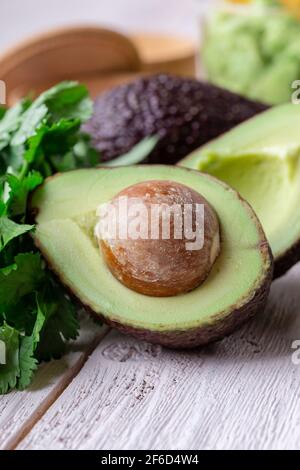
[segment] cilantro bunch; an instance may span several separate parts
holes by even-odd
[[[74,82],[63,82],[42,94],[33,102],[29,99],[25,99],[9,110],[0,107],[0,395],[14,389],[24,390],[30,383],[40,361],[60,358],[65,353],[66,341],[77,338],[79,329],[76,307],[63,288],[49,271],[36,248],[30,235],[34,230],[34,225],[28,223],[28,204],[30,193],[48,177],[55,173],[98,165],[100,155],[90,146],[89,137],[81,132],[81,125],[92,115],[92,103],[84,86]],[[129,165],[142,162],[151,152],[159,140],[156,135],[143,140],[127,154],[105,164],[105,166]],[[1,356],[4,344],[5,358]]]
[[[29,234],[34,231],[34,225],[28,223],[28,199],[30,192],[43,182],[44,178],[58,172],[95,165],[98,161],[98,154],[90,147],[88,137],[80,132],[81,124],[89,118],[92,112],[92,104],[85,87],[74,82],[63,82],[42,94],[34,101],[25,99],[9,110],[0,109],[0,340],[5,347],[5,356],[0,364],[0,395],[14,388],[21,390],[28,386],[40,361],[61,357],[65,350],[66,341],[77,338],[79,327],[75,307],[64,291],[47,269]]]

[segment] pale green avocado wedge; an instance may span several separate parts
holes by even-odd
[[[86,169],[60,174],[49,179],[33,194],[31,206],[37,224],[34,239],[51,268],[58,276],[63,284],[90,310],[109,324],[142,339],[169,347],[180,348],[190,348],[218,340],[229,334],[251,317],[264,309],[272,277],[272,256],[261,225],[252,209],[234,190],[211,176],[183,168],[155,165],[130,167]],[[99,204],[109,201],[122,190],[132,185],[147,180],[166,180],[181,183],[201,193],[217,212],[221,229],[221,252],[205,282],[194,290],[183,295],[171,297],[153,297],[142,295],[127,288],[114,277],[105,264],[94,235],[94,228],[97,221],[96,212]]]
[[[285,104],[271,109],[251,119],[194,152],[179,163],[179,165],[204,172],[214,176],[225,182],[235,189],[248,201],[255,211],[261,222],[271,247],[275,261],[274,277],[281,276],[300,259],[300,105],[292,104]]]

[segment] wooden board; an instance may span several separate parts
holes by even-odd
[[[12,105],[29,93],[38,94],[62,80],[77,80],[87,85],[92,96],[96,96],[105,90],[129,81],[133,80],[141,74],[161,73],[165,72],[194,77],[196,72],[196,47],[194,41],[174,36],[153,34],[145,35],[126,36],[111,30],[99,27],[76,26],[50,30],[20,43],[5,53],[0,55],[0,63],[1,79],[6,83],[7,99],[7,104]]]
[[[292,363],[292,342],[300,337],[300,269],[298,265],[289,275],[273,284],[271,297],[266,312],[228,339],[198,351],[181,353],[164,350],[159,347],[141,343],[113,332],[104,338],[75,378],[19,444],[20,449],[252,449],[296,449],[300,447],[300,403],[299,390],[300,366]]]
[[[189,39],[176,36],[157,34],[144,34],[131,35],[131,39],[137,48],[142,62],[142,70],[149,73],[173,73],[179,75],[191,77],[195,77],[196,73],[196,61],[197,45],[195,41]]]

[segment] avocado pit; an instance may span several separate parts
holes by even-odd
[[[110,201],[107,217],[109,226],[115,228],[115,236],[111,238],[107,236],[102,237],[99,243],[106,264],[114,276],[128,288],[145,295],[156,297],[168,297],[186,293],[194,289],[204,282],[220,252],[220,231],[218,219],[214,210],[204,197],[194,190],[177,182],[154,180],[135,184],[123,190]]]

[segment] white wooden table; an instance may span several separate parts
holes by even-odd
[[[41,366],[30,391],[13,393],[0,398],[0,448],[7,449],[142,449],[146,450],[181,449],[300,449],[300,366],[292,362],[292,343],[300,337],[300,266],[296,266],[288,275],[273,284],[267,310],[237,333],[221,342],[193,352],[174,352],[134,340],[86,321],[81,339],[64,359]]]

